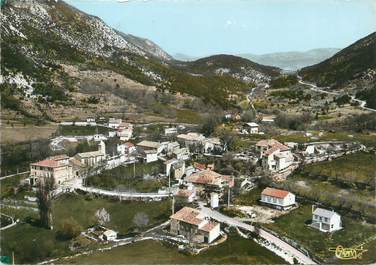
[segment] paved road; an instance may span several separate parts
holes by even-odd
[[[96,188],[83,186],[82,181],[82,179],[75,179],[71,181],[66,183],[60,187],[58,191],[56,191],[56,194],[60,194],[66,190],[79,190],[90,193],[113,197],[119,197],[124,200],[129,199],[152,199],[156,200],[165,198],[169,197],[169,193],[145,193],[129,192],[113,191]]]
[[[316,92],[323,93],[337,96],[341,94],[337,92],[328,91],[326,90],[327,88],[318,87],[316,84],[308,82],[302,80],[302,77],[298,75],[298,82],[303,85],[309,86],[312,91]],[[374,109],[366,107],[366,101],[365,101],[355,98],[355,96],[350,96],[352,101],[354,101],[358,103],[360,108],[361,108],[368,111],[376,112],[376,109]]]
[[[6,179],[11,177],[15,177],[16,176],[26,174],[31,172],[29,171],[24,171],[26,172],[21,172],[5,176],[1,177],[0,176],[0,180]]]
[[[317,264],[312,259],[300,251],[279,238],[268,232],[262,229],[257,229],[253,226],[242,222],[233,218],[229,217],[211,209],[200,205],[201,209],[204,214],[218,221],[218,222],[225,223],[229,225],[238,227],[251,232],[255,232],[259,234],[259,236],[272,243],[284,250],[285,252],[290,253],[290,255],[294,257],[303,264]]]

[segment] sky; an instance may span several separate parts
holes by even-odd
[[[99,17],[112,27],[123,32],[150,39],[172,55],[179,53],[195,57],[205,56],[222,53],[231,54],[251,53],[256,54],[291,51],[305,51],[317,48],[343,48],[376,30],[376,0],[127,0],[83,0],[65,0],[70,4],[85,12]]]

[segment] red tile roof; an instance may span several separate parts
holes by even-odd
[[[57,161],[49,159],[45,159],[47,160],[38,161],[40,162],[33,163],[30,165],[36,166],[52,168],[60,167],[61,166],[65,166],[63,165],[59,165],[59,163]]]
[[[209,232],[215,228],[218,224],[219,223],[213,222],[210,221],[201,228],[199,229],[207,232]]]
[[[197,217],[200,215],[200,211],[197,210],[192,208],[186,207],[185,207],[183,208],[170,217],[172,219],[178,220],[183,222],[195,225],[199,225],[203,220],[200,218]]]
[[[264,189],[261,194],[264,195],[265,195],[278,198],[285,198],[289,193],[288,191],[277,189],[268,187]]]
[[[176,194],[177,197],[185,197],[187,198],[191,196],[194,192],[193,190],[179,189],[177,193]]]
[[[227,182],[231,188],[234,185],[233,180],[231,176],[228,176],[222,175],[211,170],[204,170],[193,174],[187,178],[188,181],[192,183],[207,185],[221,185],[222,182]]]

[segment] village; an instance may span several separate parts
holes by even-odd
[[[182,251],[196,255],[227,240],[230,226],[236,228],[239,234],[246,238],[251,238],[289,263],[311,264],[320,262],[315,255],[296,243],[292,242],[263,226],[274,222],[275,218],[289,215],[301,207],[301,197],[283,187],[291,175],[303,166],[336,159],[361,152],[366,152],[368,147],[355,141],[320,141],[318,136],[312,136],[312,141],[303,143],[289,141],[283,142],[267,137],[264,131],[273,126],[273,117],[260,118],[257,122],[243,122],[238,118],[226,114],[220,127],[231,126],[233,134],[237,137],[255,137],[252,142],[235,151],[226,140],[227,136],[205,135],[196,127],[188,124],[136,124],[117,118],[89,118],[85,121],[68,121],[60,123],[60,131],[78,132],[93,126],[96,133],[91,135],[61,135],[51,139],[50,148],[56,154],[39,161],[31,162],[29,170],[20,181],[14,192],[25,189],[29,191],[24,200],[29,203],[36,202],[35,195],[48,180],[52,182],[51,201],[68,194],[82,194],[121,201],[141,201],[147,203],[167,201],[170,209],[169,218],[135,238],[126,237],[107,224],[110,218],[105,208],[98,210],[96,216],[103,221],[79,233],[88,240],[107,245],[115,246],[138,241],[144,238],[151,238],[167,242]],[[312,229],[324,234],[332,234],[347,229],[341,218],[341,214],[337,212],[325,202],[310,200],[308,204],[303,198],[303,204],[310,208],[310,212],[305,211],[304,220],[309,220],[304,229]],[[64,152],[67,145],[86,143],[92,150],[68,155]],[[228,164],[236,163],[242,165],[236,174],[226,173],[226,164],[215,162],[220,160]],[[237,203],[246,194],[252,194],[252,198],[241,205]],[[16,225],[18,220],[13,220],[9,227]],[[98,128],[102,128],[102,133],[98,133]]]

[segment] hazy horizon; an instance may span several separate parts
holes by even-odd
[[[173,56],[180,54],[193,57],[201,57],[216,54],[253,54],[258,55],[290,51],[302,52],[314,49],[327,48],[341,49],[366,36],[376,30],[376,2],[369,0],[148,0],[131,0],[121,3],[116,0],[67,0],[68,3],[85,12],[99,17],[112,27],[125,33],[149,39]]]

